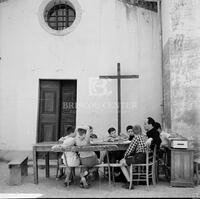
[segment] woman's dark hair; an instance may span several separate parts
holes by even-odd
[[[161,126],[160,123],[156,122],[155,122],[154,126],[156,129],[156,130],[160,128],[161,130]]]
[[[133,127],[132,125],[128,125],[126,128],[126,132],[127,131],[134,128]]]
[[[117,130],[113,127],[112,127],[108,129],[108,130],[109,135],[112,131],[116,131]]]
[[[153,128],[155,125],[155,120],[153,118],[149,117],[146,119],[148,120],[148,124],[152,124]]]

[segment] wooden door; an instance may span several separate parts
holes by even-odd
[[[73,126],[75,129],[76,121],[76,81],[74,80],[69,80],[67,81],[63,81],[61,84],[61,107],[60,126],[60,136],[63,136],[65,133],[68,126]]]
[[[40,89],[39,110],[39,116],[38,135],[37,140],[38,142],[47,141],[57,141],[59,136],[59,125],[60,95],[60,83],[59,81],[55,81],[41,80],[40,83]]]
[[[69,125],[75,127],[76,123],[76,80],[40,80],[40,88],[39,111],[39,118],[38,131],[37,142],[48,141],[57,141],[60,137],[64,135],[64,133]]]

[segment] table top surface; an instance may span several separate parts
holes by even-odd
[[[91,142],[89,146],[100,145],[125,145],[130,144],[131,141],[127,140],[128,141],[118,141],[110,142],[99,140],[95,140],[91,141]],[[51,142],[46,141],[44,142],[40,142],[33,145],[34,146],[53,146],[57,144],[63,144],[57,141],[49,141]]]
[[[129,144],[132,142],[128,140],[124,141],[121,140],[117,141],[109,142],[111,141],[103,141],[99,139],[95,139],[90,142],[92,146],[93,145],[120,145]]]
[[[93,140],[90,145],[80,146],[73,146],[73,150],[78,151],[84,151],[91,150],[89,151],[102,150],[118,150],[126,149],[128,146],[130,142],[131,141],[121,141],[107,142],[99,140]],[[71,151],[72,147],[72,146],[63,148],[62,146],[61,148],[62,143],[58,142],[40,142],[33,145],[33,148],[40,151],[52,151],[56,152],[63,151]],[[58,146],[53,150],[52,149],[53,145],[54,146]]]

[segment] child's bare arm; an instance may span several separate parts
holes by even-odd
[[[86,129],[87,133],[86,131],[86,137],[85,137],[87,145],[88,144],[90,144],[90,134],[89,127],[88,125]]]
[[[65,138],[63,137],[62,137],[57,141],[62,142],[63,142]]]

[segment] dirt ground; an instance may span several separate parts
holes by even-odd
[[[130,198],[148,198],[152,197],[156,198],[169,197],[187,198],[185,197],[200,198],[200,185],[193,188],[186,188],[170,187],[168,182],[163,178],[161,178],[157,185],[154,188],[151,184],[149,192],[147,190],[146,185],[137,185],[134,190],[128,190],[121,187],[123,183],[119,183],[112,184],[109,188],[107,179],[101,178],[101,180],[92,181],[91,187],[88,189],[81,189],[79,186],[79,177],[77,176],[75,180],[75,184],[70,186],[69,188],[66,188],[63,183],[63,180],[56,181],[55,176],[56,170],[53,166],[50,170],[50,178],[45,178],[45,170],[41,168],[39,170],[39,184],[33,184],[33,167],[29,165],[28,172],[28,176],[23,179],[22,185],[14,186],[9,186],[8,183],[9,171],[7,163],[8,162],[2,161],[0,163],[0,198]]]
[[[79,187],[79,182],[78,169],[76,172],[75,184],[71,185],[68,189],[63,185],[64,180],[59,180],[57,181],[55,177],[56,173],[56,162],[54,161],[49,164],[53,166],[50,169],[50,178],[45,178],[45,170],[43,166],[45,161],[39,161],[39,184],[34,184],[32,161],[32,157],[29,157],[28,170],[28,176],[25,176],[21,185],[15,186],[10,186],[8,183],[9,176],[8,161],[12,160],[15,155],[20,152],[10,152],[0,151],[0,198],[153,198],[169,198],[173,197],[180,198],[200,198],[200,185],[193,188],[177,187],[170,187],[164,176],[161,176],[159,181],[156,186],[150,185],[150,189],[148,192],[146,185],[137,185],[134,190],[128,190],[122,187],[123,183],[115,182],[109,187],[107,178],[100,177],[101,180],[91,181],[91,185],[89,189],[83,189]]]

